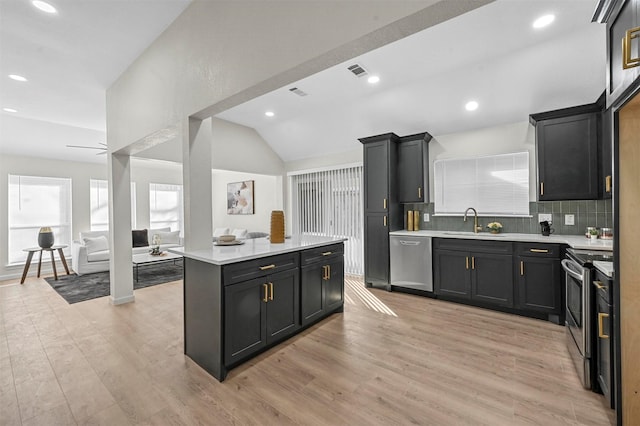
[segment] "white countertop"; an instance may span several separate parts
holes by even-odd
[[[427,237],[450,238],[473,239],[481,239],[503,241],[529,242],[566,244],[576,249],[599,250],[613,251],[613,241],[599,239],[593,240],[581,235],[565,235],[553,234],[549,236],[543,236],[539,234],[511,233],[506,233],[492,234],[488,232],[472,233],[474,232],[424,230],[416,231],[399,230],[390,232],[390,235],[405,236]]]
[[[295,236],[285,239],[285,243],[277,244],[271,244],[268,238],[246,239],[244,244],[227,246],[215,246],[212,244],[210,248],[201,250],[189,251],[182,247],[168,248],[167,251],[189,258],[218,265],[222,265],[287,253],[305,249],[324,246],[330,244],[346,241],[346,239],[342,238],[311,236]]]
[[[613,277],[614,268],[613,263],[614,262],[600,261],[594,261],[593,264],[595,268],[599,270],[607,276],[611,278]]]

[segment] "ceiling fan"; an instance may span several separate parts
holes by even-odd
[[[73,148],[90,149],[102,151],[95,154],[98,155],[106,154],[107,150],[107,144],[100,142],[98,144],[103,146],[92,146],[72,145],[66,145],[66,147]]]

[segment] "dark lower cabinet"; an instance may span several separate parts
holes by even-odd
[[[365,215],[365,239],[366,243],[364,248],[365,262],[365,284],[369,286],[373,285],[383,287],[389,287],[390,272],[389,257],[389,234],[390,230],[388,220],[388,215],[384,213],[369,213]]]
[[[596,270],[596,278],[594,284],[596,295],[596,314],[593,320],[595,324],[596,358],[596,375],[598,384],[610,408],[615,408],[614,393],[614,379],[613,361],[615,360],[614,349],[614,342],[616,338],[612,324],[614,319],[612,290],[613,288],[613,280],[600,272]]]
[[[562,301],[563,287],[561,261],[561,245],[554,244],[516,243],[516,250],[515,264],[516,272],[516,287],[517,301],[516,305],[518,309],[546,314],[548,315],[548,319],[559,324],[564,324],[564,316],[562,312]]]
[[[509,307],[513,306],[513,284],[512,247],[511,243],[476,240],[437,239],[433,240],[434,250],[434,287],[436,295],[474,301],[479,303]]]
[[[343,304],[344,296],[344,262],[341,258],[327,259],[329,261],[302,267],[301,273],[303,285],[301,289],[301,311],[302,325],[305,326],[330,313]]]
[[[295,332],[298,328],[299,308],[299,270],[296,268],[274,274],[225,287],[225,363],[232,364],[246,358],[270,344],[287,337]]]

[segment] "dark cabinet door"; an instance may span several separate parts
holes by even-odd
[[[602,199],[608,199],[612,198],[612,191],[613,193],[612,168],[613,159],[612,150],[613,141],[612,126],[613,114],[611,110],[607,110],[602,113],[601,124],[602,124],[601,135],[601,154],[600,152],[601,166],[600,180]]]
[[[386,214],[381,213],[379,214],[365,214],[365,281],[367,284],[388,285],[389,281],[389,234],[388,219]]]
[[[436,295],[450,296],[458,298],[470,299],[471,295],[471,282],[470,275],[471,261],[469,253],[460,251],[434,250],[434,287]]]
[[[365,208],[365,212],[387,212],[389,205],[389,157],[390,141],[380,141],[365,144],[363,147],[364,151],[364,186],[365,192],[364,196]]]
[[[265,305],[268,299],[268,286],[262,278],[255,279],[225,287],[225,364],[229,365],[245,358],[263,348],[266,344],[267,339],[266,330],[266,312]]]
[[[400,203],[415,203],[428,201],[428,185],[425,177],[428,176],[428,144],[422,139],[406,141],[401,140],[398,146],[398,165],[397,169],[398,175],[398,199]]]
[[[267,276],[266,281],[268,293],[267,302],[265,303],[266,311],[266,336],[268,344],[286,337],[290,335],[298,328],[299,308],[299,283],[298,268]]]
[[[597,316],[594,318],[597,331],[597,380],[605,398],[609,404],[613,409],[611,390],[612,366],[612,356],[611,313],[611,306],[601,297],[597,297]]]
[[[519,256],[516,258],[517,278],[517,288],[518,300],[517,304],[519,308],[533,311],[549,313],[560,313],[561,309],[562,275],[560,261],[559,259],[530,257],[526,256]]]
[[[607,51],[608,59],[607,82],[607,106],[612,105],[634,81],[640,74],[640,68],[636,67],[624,69],[623,64],[623,60],[622,39],[626,36],[626,32],[631,29],[640,26],[640,1],[636,0],[628,0],[621,2],[622,6],[618,12],[614,11],[614,15],[609,20],[607,24]],[[636,58],[640,57],[640,40],[636,38],[631,41],[630,49],[632,58]]]
[[[598,199],[598,113],[587,113],[578,115],[538,121],[536,125],[536,141],[538,172],[538,197],[539,201]]]
[[[471,276],[472,274],[471,298],[475,300],[502,306],[513,307],[513,264],[511,255],[506,255],[474,252],[471,255]]]
[[[344,260],[342,256],[338,258],[334,259],[330,262],[328,264],[327,278],[324,283],[324,290],[325,311],[330,312],[342,305],[344,301]]]
[[[311,265],[302,267],[301,272],[301,307],[302,325],[304,326],[313,322],[318,318],[322,316],[324,312],[323,288],[324,264],[318,263]]]

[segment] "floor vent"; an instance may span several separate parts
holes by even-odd
[[[361,66],[359,64],[355,64],[348,67],[348,70],[352,72],[355,76],[360,77],[367,75],[367,71]]]
[[[295,94],[302,97],[307,96],[308,94],[302,90],[296,87],[293,87],[288,90]]]

